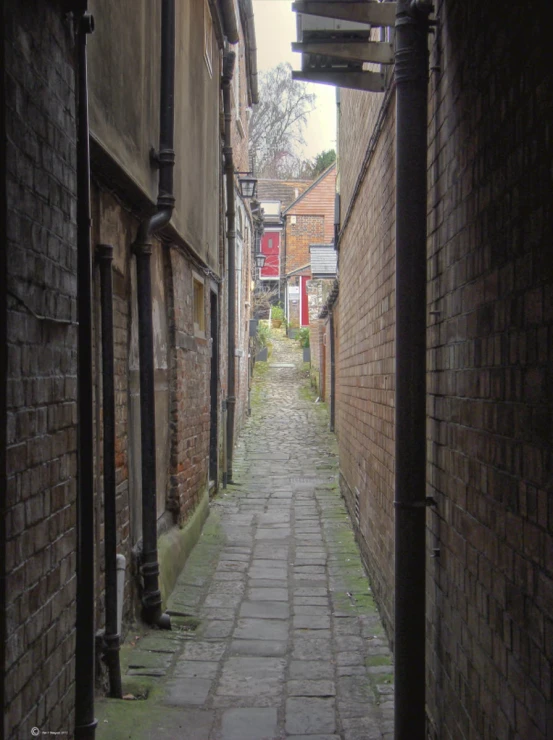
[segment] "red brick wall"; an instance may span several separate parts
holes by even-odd
[[[334,223],[336,168],[334,166],[301,196],[299,200],[291,205],[285,214],[284,249],[284,259],[281,267],[283,276],[310,263],[309,245],[316,243],[332,243],[334,238]]]
[[[323,215],[298,215],[294,217],[287,215],[285,227],[285,255],[283,273],[286,274],[310,264],[309,244],[320,243],[324,240],[325,221]]]
[[[324,216],[324,243],[332,243],[334,235],[334,226],[336,167],[332,165],[309,189],[303,193],[301,197],[286,210],[286,215],[319,215]]]
[[[73,47],[71,27],[57,3],[24,4],[8,3],[3,9],[5,107],[0,112],[6,127],[6,170],[0,173],[5,180],[7,203],[6,241],[1,248],[7,250],[6,303],[7,376],[6,485],[0,493],[6,537],[5,558],[0,557],[6,599],[5,624],[5,663],[0,666],[5,695],[2,736],[15,740],[31,736],[32,726],[70,733],[73,726],[76,568],[76,383],[77,361],[76,290],[76,168]]]

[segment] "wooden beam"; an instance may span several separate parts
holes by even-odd
[[[396,2],[377,2],[373,0],[361,2],[333,2],[325,0],[299,0],[292,3],[292,10],[300,14],[313,15],[368,24],[372,26],[395,26]]]
[[[302,81],[332,85],[337,87],[361,90],[375,92],[384,92],[385,88],[385,78],[384,74],[365,71],[359,72],[307,71],[309,72],[297,71],[292,71],[292,79]]]
[[[302,53],[320,55],[354,61],[369,62],[383,64],[392,64],[394,60],[393,44],[384,42],[362,42],[352,41],[332,42],[318,41],[296,42],[292,42],[292,51]]]

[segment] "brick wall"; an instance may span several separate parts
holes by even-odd
[[[309,326],[310,334],[310,366],[311,380],[318,390],[321,386],[320,371],[322,362],[321,357],[321,345],[324,320],[319,319],[319,315],[334,284],[333,280],[326,279],[308,280],[307,287],[309,306],[309,312],[310,322]]]
[[[130,247],[137,232],[139,221],[128,206],[124,207],[119,199],[103,187],[94,169],[91,193],[92,231],[92,245],[107,243],[114,247],[113,271],[114,373],[116,435],[115,447],[117,533],[117,552],[124,555],[127,561],[123,610],[124,623],[133,618],[136,605],[136,582],[132,575],[132,548],[136,543],[131,530],[132,517],[141,507],[139,484],[131,485],[130,467],[132,460],[132,449],[139,445],[139,426],[130,423],[130,400],[134,377],[130,367],[129,354],[132,316],[131,301],[131,272],[135,270]],[[94,306],[93,315],[95,423],[95,521],[96,569],[96,625],[99,630],[105,625],[104,586],[105,581],[104,546],[103,440],[102,413],[102,379],[100,285],[99,267],[95,262],[93,273],[94,291]],[[161,246],[156,242],[155,246],[158,250]],[[138,521],[136,529],[141,529]]]
[[[172,350],[171,395],[171,424],[172,428],[171,453],[170,505],[179,524],[184,522],[198,502],[208,483],[209,436],[210,420],[210,362],[211,354],[209,334],[210,282],[205,278],[204,286],[205,337],[195,335],[193,320],[193,272],[190,265],[179,250],[173,248],[169,251],[173,301],[173,311],[170,319],[175,336],[175,345]]]
[[[429,563],[429,599],[428,680],[433,688],[428,706],[437,738],[500,737],[543,738],[553,736],[551,667],[552,663],[553,546],[551,429],[553,402],[547,378],[552,378],[552,176],[550,166],[553,146],[550,135],[552,76],[543,21],[546,3],[515,4],[498,18],[487,3],[438,2],[440,55],[435,47],[433,63],[443,68],[432,80],[429,162],[429,309],[439,311],[429,319],[428,475],[430,492],[439,500],[436,514],[429,514],[430,546],[440,547],[440,558]],[[495,26],[493,35],[483,32]]]
[[[325,220],[323,215],[303,215],[291,216],[287,215],[285,225],[285,244],[283,272],[286,274],[310,264],[309,244],[320,243],[324,240]]]
[[[340,175],[342,219],[350,207],[351,214],[340,245],[340,318],[339,345],[336,349],[337,383],[336,429],[340,444],[341,486],[353,518],[358,520],[360,544],[369,568],[374,591],[389,629],[392,623],[393,607],[393,532],[394,438],[394,198],[394,106],[389,104],[365,182],[354,200],[354,193],[360,165],[365,155],[361,143],[368,145],[384,99],[381,95],[341,91],[340,147]]]
[[[76,173],[74,86],[72,31],[57,3],[10,3],[3,9],[5,42],[6,161],[7,227],[7,433],[5,506],[6,510],[6,629],[5,664],[1,667],[5,689],[4,728],[6,738],[30,737],[31,727],[71,731],[74,694],[76,469],[76,232],[75,217]]]
[[[319,215],[324,217],[324,228],[323,243],[332,243],[334,235],[335,184],[336,182],[336,166],[332,165],[293,203],[286,210],[286,215]]]
[[[439,557],[427,559],[427,696],[430,734],[435,739],[510,738],[547,738],[553,734],[551,706],[553,552],[553,520],[551,512],[551,438],[552,400],[546,379],[552,375],[552,274],[550,253],[552,221],[551,139],[547,122],[551,119],[551,75],[543,22],[545,3],[518,4],[497,16],[489,4],[444,0],[438,3],[439,33],[433,39],[429,137],[428,342],[428,489],[439,505],[427,514],[427,550],[439,549]],[[382,96],[342,92],[340,137],[342,218],[349,212],[340,252],[339,349],[337,422],[343,490],[354,518],[358,499],[360,540],[387,627],[393,628],[393,536],[394,244],[394,104],[378,119]],[[379,129],[367,159],[365,153],[377,122]],[[362,159],[367,163],[366,179],[359,178]]]

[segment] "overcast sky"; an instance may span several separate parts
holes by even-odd
[[[296,14],[291,11],[291,0],[253,0],[256,34],[258,70],[262,72],[282,62],[289,62],[295,70],[300,70],[300,55],[291,51],[291,42],[296,40]],[[305,133],[306,145],[303,156],[311,158],[322,151],[336,148],[336,102],[335,88],[331,86],[309,84],[310,92],[317,94],[316,110],[310,114]]]

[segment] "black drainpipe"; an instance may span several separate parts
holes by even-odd
[[[235,60],[235,52],[229,51],[224,54],[222,82],[225,130],[223,152],[227,194],[227,233],[228,255],[228,378],[227,401],[227,424],[226,435],[227,439],[226,474],[226,482],[232,482],[232,478],[235,408],[235,299],[235,243],[236,239],[235,222],[235,200],[233,150],[231,143],[231,84]]]
[[[335,428],[335,347],[335,338],[334,333],[335,329],[333,312],[332,308],[329,312],[329,323],[330,345],[330,431],[334,432]]]
[[[174,139],[175,18],[175,0],[162,0],[161,39],[160,141],[160,149],[155,158],[159,167],[158,211],[141,222],[133,247],[136,258],[139,336],[141,443],[142,496],[142,554],[141,569],[143,580],[142,603],[142,616],[146,622],[164,629],[171,629],[169,615],[162,613],[162,602],[159,587],[159,569],[157,549],[156,461],[154,373],[151,273],[152,236],[169,223],[173,211],[175,200],[173,195]]]
[[[76,610],[75,683],[75,739],[80,740],[93,740],[97,723],[94,714],[95,635],[94,620],[94,541],[93,392],[92,359],[92,289],[89,132],[86,36],[94,30],[93,16],[84,11],[77,19],[77,261],[78,366],[77,381],[78,440]]]
[[[398,0],[395,29],[396,33],[395,75],[396,79],[396,373],[395,455],[396,463],[395,488],[395,626],[394,649],[395,673],[395,740],[425,740],[425,620],[426,458],[426,272],[427,158],[428,16],[432,5],[424,0]]]
[[[113,324],[113,278],[112,274],[113,246],[108,244],[97,245],[97,257],[100,271],[101,307],[103,434],[104,525],[105,571],[105,632],[104,636],[105,656],[109,678],[109,697],[122,698],[121,671],[119,658],[120,638],[117,627],[117,560],[116,482],[115,453],[116,432],[115,426],[114,365]]]

